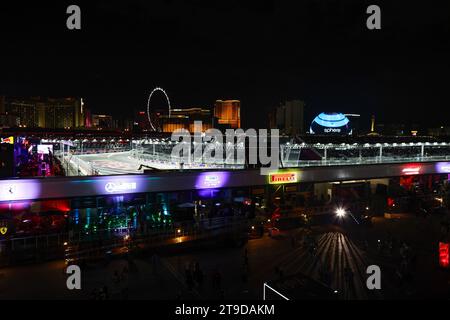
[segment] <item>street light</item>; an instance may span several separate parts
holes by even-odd
[[[339,218],[343,218],[344,217],[348,214],[350,215],[357,224],[359,224],[359,222],[353,215],[350,211],[347,212],[344,208],[340,207],[338,208],[337,208],[335,212],[337,217]]]
[[[347,213],[344,208],[337,208],[335,212],[338,218],[339,217],[341,218],[344,217]]]

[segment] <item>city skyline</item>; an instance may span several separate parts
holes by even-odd
[[[124,4],[100,2],[80,5],[83,13],[83,26],[79,33],[65,29],[65,3],[35,5],[31,4],[23,8],[8,3],[1,12],[0,36],[4,39],[2,73],[0,80],[0,95],[81,96],[100,113],[120,117],[126,108],[143,109],[149,89],[158,85],[167,89],[175,105],[207,105],[219,98],[241,100],[244,127],[264,127],[267,121],[258,110],[268,111],[284,100],[303,99],[313,115],[325,111],[333,111],[364,114],[366,123],[374,113],[380,121],[398,118],[427,125],[442,126],[442,116],[448,116],[446,76],[449,72],[449,22],[444,13],[447,8],[436,5],[406,6],[396,3],[382,3],[382,30],[370,31],[365,26],[365,2],[321,4],[314,1],[306,1],[296,5],[279,4],[272,1],[255,1],[242,5],[236,1],[219,2],[214,6],[199,2],[190,7],[177,1],[156,1],[151,4],[137,0]],[[416,111],[426,105],[432,111],[420,116]],[[23,19],[11,19],[11,13]]]
[[[319,313],[327,300],[341,301],[420,300],[448,300],[450,296],[450,114],[449,102],[450,46],[450,2],[413,4],[405,1],[339,0],[300,0],[290,4],[275,0],[128,0],[100,0],[92,1],[45,0],[29,2],[0,0],[0,300],[125,300],[145,300],[147,305],[140,313],[164,312],[164,319],[194,316],[206,318],[241,317],[288,319],[309,314],[301,308],[312,300],[320,300]]]
[[[237,99],[225,100],[219,99],[207,106],[178,106],[168,102],[172,101],[163,88],[155,87],[147,98],[147,107],[138,109],[127,108],[126,113],[114,116],[110,113],[101,113],[92,108],[82,97],[18,97],[0,96],[0,127],[9,128],[72,129],[101,129],[140,133],[155,131],[169,133],[181,128],[193,131],[193,121],[203,121],[203,131],[218,126],[222,128],[228,127],[235,129],[240,128],[249,129],[241,125],[241,101]],[[351,120],[351,133],[362,134],[403,135],[415,135],[446,136],[450,130],[450,126],[443,121],[439,125],[427,124],[422,124],[418,121],[404,121],[397,119],[379,121],[379,114],[358,114],[335,110],[316,113],[306,107],[304,100],[294,99],[280,102],[269,110],[266,119],[266,124],[270,129],[278,128],[283,135],[311,134],[309,127],[320,114],[335,113],[348,116]],[[230,108],[237,107],[236,111],[221,111],[221,105]],[[152,121],[157,121],[158,127],[150,122],[150,118],[157,117]],[[245,117],[242,122],[246,124]],[[170,105],[171,115],[168,110]],[[370,115],[370,121],[366,120]]]

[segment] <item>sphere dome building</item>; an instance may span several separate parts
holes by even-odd
[[[310,128],[310,134],[328,135],[332,134],[339,135],[351,135],[352,131],[349,119],[344,114],[340,113],[327,113],[323,112],[316,116],[312,122]]]

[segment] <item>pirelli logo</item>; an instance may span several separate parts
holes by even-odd
[[[298,176],[297,172],[288,172],[284,173],[278,173],[270,174],[269,177],[269,183],[272,184],[279,184],[290,183],[294,183],[298,182]]]

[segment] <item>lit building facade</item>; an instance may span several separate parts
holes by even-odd
[[[240,100],[216,100],[214,108],[214,115],[218,120],[218,124],[228,126],[231,128],[236,129],[241,127],[240,112]]]
[[[4,112],[10,114],[14,115],[18,118],[18,122],[19,126],[32,127],[39,127],[39,110],[37,105],[35,101],[25,99],[17,98],[4,98]]]
[[[83,105],[83,100],[79,98],[45,98],[38,97],[28,98],[16,98],[4,97],[2,103],[2,108],[4,113],[17,117],[19,126],[36,128],[36,127],[52,129],[73,128],[83,127],[85,123]]]
[[[116,123],[111,115],[97,114],[92,114],[92,125],[94,128],[103,129],[113,129],[117,128],[117,127]]]
[[[92,128],[93,124],[92,123],[92,114],[90,109],[86,108],[84,108],[84,127],[87,128]]]
[[[16,127],[19,125],[18,117],[17,116],[6,113],[0,113],[0,128],[5,127],[7,128]]]
[[[269,114],[269,122],[271,122],[271,128],[275,123],[275,127],[279,129],[283,133],[292,136],[305,133],[304,124],[304,115],[305,103],[300,100],[290,100],[292,101],[287,101],[280,105],[276,109],[272,114],[273,119],[271,119]]]
[[[162,132],[171,133],[178,129],[185,129],[191,132],[194,132],[194,121],[202,121],[202,132],[214,127],[217,121],[212,115],[210,110],[197,107],[193,108],[177,109],[171,109],[171,116],[165,115],[159,115],[158,123],[159,123]]]
[[[436,137],[444,136],[446,137],[450,136],[450,126],[442,126],[434,128],[429,128],[428,131],[428,135]]]
[[[146,111],[142,110],[141,110],[134,113],[134,122],[133,124],[136,129],[140,131],[149,131],[150,129],[150,124]]]
[[[15,127],[19,125],[18,117],[16,115],[6,112],[5,107],[5,98],[4,96],[0,96],[0,128],[6,128]]]

